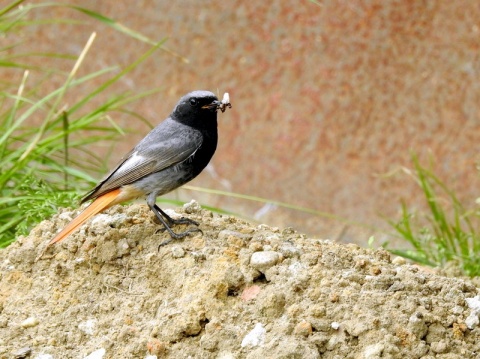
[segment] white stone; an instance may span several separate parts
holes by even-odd
[[[377,358],[381,357],[381,355],[384,349],[384,345],[382,343],[378,343],[376,344],[370,345],[366,347],[365,348],[363,357],[366,359],[370,359]]]
[[[480,295],[472,298],[466,298],[465,300],[467,303],[468,307],[472,310],[469,316],[466,318],[465,323],[470,330],[474,329],[480,322],[479,318],[480,312]]]
[[[241,348],[242,347],[251,346],[249,347],[263,346],[265,339],[266,330],[265,329],[261,323],[257,323],[254,328],[254,329],[249,332],[243,339],[241,344]]]
[[[279,252],[271,251],[262,251],[253,253],[250,259],[250,265],[254,268],[263,273],[268,269],[277,264],[280,258]]]
[[[480,321],[477,314],[473,312],[465,319],[465,323],[470,330],[474,329],[480,322]]]
[[[102,348],[95,351],[88,355],[89,356],[84,357],[84,359],[102,359],[106,352],[104,348]]]
[[[466,298],[465,300],[467,303],[468,307],[474,311],[475,313],[480,314],[480,295],[479,295],[472,298]]]
[[[96,319],[89,319],[89,320],[79,323],[78,328],[83,332],[88,335],[93,335],[95,332],[97,321]]]
[[[54,359],[53,355],[49,354],[40,354],[36,356],[35,359]]]
[[[39,320],[37,318],[33,317],[30,317],[22,321],[21,325],[24,329],[25,328],[33,327],[39,324]]]

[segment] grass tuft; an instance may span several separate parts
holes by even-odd
[[[17,235],[27,234],[35,224],[57,212],[59,207],[71,206],[78,197],[77,183],[91,185],[96,182],[88,173],[92,171],[97,172],[105,168],[106,159],[87,149],[91,143],[110,143],[123,133],[110,115],[115,112],[123,112],[140,119],[140,115],[128,111],[125,106],[159,90],[133,93],[112,93],[106,100],[100,95],[137,67],[146,59],[161,47],[165,40],[156,43],[147,51],[131,64],[122,69],[113,66],[80,76],[77,76],[82,65],[92,57],[89,52],[97,34],[92,33],[79,55],[75,57],[64,54],[21,52],[30,39],[20,36],[22,43],[15,43],[16,34],[29,26],[47,26],[61,19],[29,21],[29,14],[42,7],[62,6],[82,13],[137,40],[141,35],[97,13],[81,8],[54,3],[21,4],[25,1],[18,0],[0,9],[0,36],[14,43],[0,45],[0,71],[10,74],[6,78],[13,78],[21,71],[21,80],[17,85],[12,81],[0,81],[0,247],[4,247],[13,241]],[[48,93],[40,95],[42,85],[53,77],[64,76],[64,81],[59,87]],[[56,71],[54,65],[48,66],[50,57],[72,62],[71,70],[67,74]],[[33,56],[48,59],[42,66],[30,65]],[[73,93],[76,100],[67,106],[67,94]],[[72,151],[81,156],[82,161],[75,161]],[[42,75],[32,80],[31,72]],[[72,20],[73,26],[80,23]]]
[[[421,264],[434,267],[443,267],[448,263],[454,263],[460,267],[464,274],[472,277],[480,275],[480,219],[478,210],[465,208],[452,190],[431,171],[421,165],[417,157],[412,156],[413,171],[407,171],[415,180],[422,190],[428,209],[428,213],[416,213],[408,209],[406,204],[402,202],[402,213],[399,221],[388,221],[393,227],[398,235],[410,244],[414,248],[401,250],[389,249],[392,253],[409,259]]]

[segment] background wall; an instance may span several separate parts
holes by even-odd
[[[430,155],[438,175],[456,190],[467,205],[472,205],[478,193],[478,174],[476,168],[480,143],[479,113],[480,93],[480,4],[472,1],[322,1],[316,4],[308,1],[178,1],[74,0],[66,2],[97,11],[156,40],[168,37],[166,46],[187,60],[159,51],[121,84],[126,90],[137,91],[158,87],[163,91],[137,103],[135,109],[154,125],[167,116],[180,96],[194,89],[208,89],[220,94],[230,92],[233,109],[219,116],[220,144],[209,170],[191,184],[268,198],[310,208],[376,227],[372,229],[295,211],[186,190],[178,190],[170,197],[188,200],[194,197],[202,203],[224,208],[271,225],[292,226],[301,232],[365,244],[369,235],[374,234],[383,239],[382,229],[388,228],[380,215],[398,217],[401,198],[413,206],[421,206],[423,201],[415,183],[399,169],[410,164],[411,151],[418,153],[426,165]],[[58,7],[56,14],[37,12],[34,16],[77,18],[87,22],[82,27],[59,23],[30,35],[38,38],[34,51],[54,48],[77,56],[93,30],[98,35],[81,71],[90,71],[118,63],[126,65],[138,58],[149,47],[71,10]],[[119,123],[136,131],[120,141],[111,162],[115,162],[148,131],[148,127],[137,119],[121,114],[111,114]],[[70,70],[72,62],[53,58],[59,69]],[[57,85],[53,82],[44,85],[46,90]]]

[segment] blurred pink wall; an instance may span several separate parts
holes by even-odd
[[[376,227],[372,229],[295,211],[272,207],[231,198],[181,190],[170,197],[188,200],[194,197],[202,203],[226,209],[271,225],[295,227],[299,231],[322,237],[364,243],[374,233],[381,240],[385,238],[379,231],[388,227],[379,215],[398,217],[401,198],[413,207],[421,207],[424,201],[414,182],[398,170],[402,166],[411,167],[410,151],[418,153],[426,166],[429,156],[433,157],[437,174],[456,190],[467,205],[472,205],[478,194],[478,174],[476,168],[480,146],[480,4],[472,1],[321,1],[319,5],[308,1],[171,1],[80,0],[67,2],[97,11],[155,40],[169,37],[166,46],[187,59],[187,63],[160,50],[119,85],[130,92],[160,87],[160,93],[140,101],[133,108],[154,124],[166,117],[180,96],[193,89],[208,89],[219,93],[230,92],[233,109],[219,115],[220,143],[210,169],[194,181],[193,185],[263,197],[317,210]],[[40,28],[35,34],[37,50],[52,50],[78,55],[92,31],[97,31],[97,37],[81,70],[87,72],[117,64],[125,66],[139,57],[148,47],[72,10],[57,8],[33,16],[74,18],[87,22],[84,26],[60,24]],[[112,114],[122,125],[137,130],[119,143],[113,163],[148,131],[148,127],[128,115]],[[53,59],[60,69],[69,70],[74,62]],[[59,84],[66,78],[58,75]]]

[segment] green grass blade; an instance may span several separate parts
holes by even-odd
[[[0,18],[4,17],[6,14],[12,10],[17,7],[25,1],[26,0],[17,0],[13,2],[1,9],[0,10]]]
[[[475,210],[467,210],[458,199],[454,192],[431,171],[422,166],[417,157],[413,154],[412,159],[415,174],[414,178],[422,190],[429,212],[424,216],[427,220],[425,224],[414,224],[406,205],[402,202],[402,219],[397,222],[391,220],[387,221],[395,230],[399,236],[408,242],[415,249],[411,250],[396,250],[388,249],[393,253],[426,265],[435,266],[442,266],[449,262],[457,262],[466,275],[480,274],[480,221],[479,216]]]

